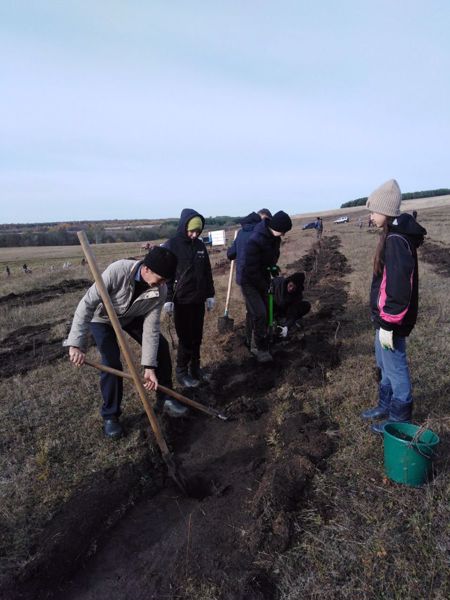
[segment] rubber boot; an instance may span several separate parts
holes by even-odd
[[[211,381],[211,375],[200,367],[200,360],[191,360],[189,371],[190,376],[195,380],[197,380],[201,383],[205,383]]]
[[[388,419],[379,423],[373,424],[371,426],[371,430],[375,433],[383,434],[385,426],[389,423],[410,422],[411,420],[413,402],[399,402],[394,399],[392,399]]]
[[[198,379],[195,379],[189,375],[187,368],[182,369],[177,367],[176,372],[176,377],[179,384],[183,387],[190,388],[194,388],[199,386],[200,382]]]
[[[378,406],[364,410],[360,415],[362,419],[385,419],[388,417],[391,403],[392,393],[390,386],[382,386],[380,383],[379,388],[379,399]]]

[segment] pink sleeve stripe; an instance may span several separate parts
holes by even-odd
[[[409,303],[403,311],[396,315],[389,314],[384,311],[384,308],[386,304],[387,295],[386,290],[386,269],[384,266],[382,281],[380,285],[380,289],[378,301],[378,305],[380,316],[383,320],[389,323],[396,324],[401,324],[409,308]],[[410,279],[411,288],[412,290],[413,280],[413,272]]]

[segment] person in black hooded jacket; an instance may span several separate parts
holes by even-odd
[[[303,299],[303,295],[305,276],[304,272],[298,272],[286,277],[275,277],[272,282],[274,298],[274,318],[278,325],[286,329],[282,337],[286,336],[289,329],[294,326],[300,327],[300,319],[308,313],[311,308],[311,304]]]
[[[375,341],[375,352],[377,364],[381,373],[378,406],[364,411],[361,416],[365,419],[386,419],[371,426],[372,431],[382,433],[387,422],[409,422],[412,415],[412,390],[406,355],[406,338],[412,331],[416,322],[418,311],[418,270],[417,249],[423,242],[426,230],[416,222],[412,216],[406,213],[400,214],[401,192],[397,182],[390,180],[372,192],[367,201],[366,208],[371,210],[371,219],[375,225],[383,230],[376,251],[370,297],[372,321],[376,330]]]
[[[236,237],[229,249],[227,251],[227,257],[230,261],[235,260],[236,262],[236,283],[240,286],[242,282],[242,273],[244,262],[246,246],[256,226],[260,223],[263,218],[269,218],[268,209],[261,209],[258,213],[253,212],[246,216],[241,222],[241,228],[238,232]],[[246,311],[246,332],[247,344],[250,348],[250,341],[252,333],[252,323],[250,314]]]
[[[173,252],[177,258],[177,267],[174,279],[167,282],[168,294],[164,309],[169,314],[174,314],[174,321],[179,343],[177,354],[176,374],[178,382],[184,387],[197,387],[203,378],[203,374],[200,365],[200,350],[202,339],[205,309],[212,310],[215,303],[215,293],[210,262],[206,246],[199,237],[204,227],[205,221],[203,216],[193,209],[187,208],[182,210],[176,235],[165,242],[164,246]]]
[[[271,277],[274,273],[280,252],[281,237],[292,228],[292,222],[289,216],[283,211],[279,211],[270,219],[265,219],[256,226],[253,233],[248,241],[245,252],[241,281],[241,288],[245,298],[247,311],[250,315],[253,335],[250,341],[250,349],[260,363],[270,362],[272,357],[269,351],[269,345],[267,326],[267,300]]]

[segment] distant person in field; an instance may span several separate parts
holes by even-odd
[[[271,218],[272,214],[267,208],[262,208],[257,213],[253,212],[246,216],[241,222],[241,228],[238,232],[235,240],[227,251],[227,259],[236,261],[236,283],[241,287],[242,279],[242,273],[247,243],[255,228],[263,219]],[[246,316],[246,341],[249,348],[252,331],[252,323],[251,316],[247,311]]]
[[[280,252],[281,237],[292,228],[292,222],[289,216],[283,211],[279,211],[270,219],[263,219],[255,228],[246,246],[241,278],[241,287],[246,303],[246,308],[251,320],[250,350],[259,362],[264,363],[272,361],[272,356],[269,351],[267,311],[268,291],[272,274],[278,274],[277,264]]]
[[[314,227],[316,230],[316,237],[319,241],[321,239],[323,232],[323,222],[321,217],[316,217],[316,219]]]
[[[407,213],[400,214],[402,195],[396,180],[389,180],[373,192],[368,198],[366,206],[371,212],[371,218],[375,226],[382,229],[375,256],[370,299],[373,323],[375,327],[375,353],[377,365],[381,373],[381,378],[379,386],[378,406],[362,412],[363,419],[384,419],[371,426],[372,431],[382,433],[386,424],[390,422],[407,422],[411,420],[413,403],[410,377],[406,354],[406,338],[411,332],[416,322],[418,307],[418,271],[417,248],[423,243],[426,230],[418,224],[412,216]]]
[[[413,218],[416,220],[417,220],[417,216],[418,214],[416,210],[415,209],[412,213]]]
[[[273,279],[274,305],[274,318],[276,322],[284,331],[277,331],[281,337],[286,337],[290,329],[295,328],[301,328],[301,319],[311,310],[311,304],[303,299],[303,295],[305,278],[305,273],[301,272],[297,272],[287,277],[278,276]]]
[[[32,272],[28,267],[26,263],[24,263],[22,267],[24,273],[27,274],[31,274]]]
[[[6,273],[7,277],[10,277],[11,276],[11,272],[9,266],[6,266]]]
[[[157,383],[171,388],[172,382],[172,371],[169,347],[167,341],[160,332],[160,317],[167,293],[166,280],[172,278],[176,267],[176,258],[169,250],[156,246],[141,260],[119,260],[108,266],[102,276],[123,329],[142,346],[141,363],[144,369],[144,387],[148,390],[156,390],[158,408],[162,408],[169,416],[176,417],[187,415],[187,408],[157,390]],[[121,370],[120,350],[116,335],[102,302],[97,286],[93,284],[79,303],[75,313],[69,335],[63,344],[69,347],[69,358],[74,365],[80,366],[84,363],[89,331],[91,332],[102,357],[102,364]],[[124,433],[120,420],[123,389],[123,381],[121,377],[102,372],[100,376],[100,386],[103,399],[101,414],[104,420],[104,434],[111,438],[118,438]]]
[[[177,257],[177,266],[173,277],[168,279],[168,293],[164,308],[165,312],[170,315],[173,313],[175,326],[178,338],[176,373],[178,383],[184,387],[196,387],[203,381],[207,381],[208,375],[201,367],[200,347],[202,343],[205,309],[209,311],[213,309],[215,304],[215,292],[210,261],[207,249],[200,236],[204,228],[205,218],[193,209],[187,208],[182,210],[176,235],[163,244]]]

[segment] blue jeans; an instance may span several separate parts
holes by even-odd
[[[375,354],[377,364],[381,372],[381,380],[379,386],[379,405],[388,410],[392,403],[396,404],[400,403],[410,405],[412,401],[411,384],[409,371],[406,354],[406,338],[394,335],[394,351],[388,350],[384,350],[381,346],[379,339],[379,330],[376,330],[375,337]]]

